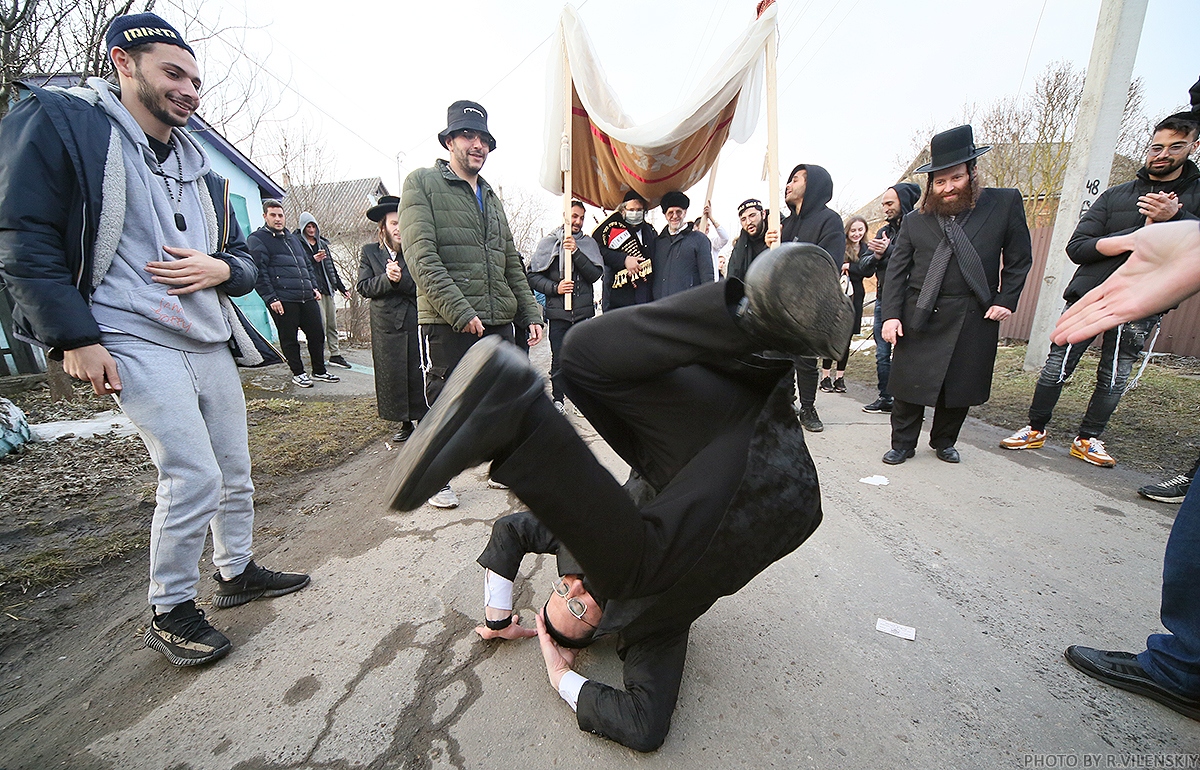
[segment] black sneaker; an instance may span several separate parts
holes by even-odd
[[[351,365],[342,355],[332,355],[327,360],[327,364],[346,369],[352,369]]]
[[[207,622],[204,612],[195,607],[194,601],[188,600],[172,609],[170,613],[155,616],[144,637],[145,646],[163,653],[173,665],[183,667],[201,665],[223,658],[232,648],[231,642]]]
[[[1065,656],[1070,664],[1084,673],[1107,684],[1148,697],[1192,719],[1200,720],[1200,700],[1167,689],[1147,674],[1134,654],[1120,651],[1105,651],[1077,645],[1066,648]]]
[[[892,409],[892,400],[881,396],[874,401],[862,407],[862,411],[869,413],[890,413]]]
[[[1159,483],[1143,486],[1137,490],[1138,494],[1151,500],[1167,503],[1182,503],[1189,491],[1192,478],[1181,474],[1173,478]]]
[[[804,430],[811,432],[822,432],[824,427],[814,406],[802,406],[799,412],[799,420]]]
[[[297,591],[310,584],[310,577],[306,574],[271,571],[257,566],[252,559],[241,575],[229,581],[222,578],[219,572],[212,576],[219,586],[212,600],[214,609],[223,609],[241,605],[260,598],[273,598]]]
[[[822,392],[833,392],[834,388],[830,377],[825,377],[820,380],[819,386],[819,390]]]
[[[846,393],[847,391],[846,384],[844,378],[838,377],[833,383],[832,388],[834,393]]]

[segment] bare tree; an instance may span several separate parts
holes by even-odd
[[[514,241],[518,250],[526,260],[532,255],[539,241],[543,236],[557,227],[559,223],[552,213],[544,195],[521,187],[502,187],[498,190]]]
[[[4,117],[15,98],[15,84],[30,73],[44,73],[53,71],[61,59],[63,47],[61,32],[63,21],[71,10],[71,4],[57,0],[5,0],[0,6],[0,117]]]

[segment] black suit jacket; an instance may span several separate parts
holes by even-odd
[[[581,729],[609,738],[641,752],[658,749],[668,732],[682,677],[690,626],[720,597],[735,593],[768,566],[792,551],[808,538],[822,520],[817,474],[790,404],[791,380],[779,381],[791,365],[782,363],[772,382],[776,383],[756,419],[744,458],[731,458],[727,465],[742,473],[740,459],[744,459],[744,475],[728,508],[716,513],[721,517],[707,546],[662,589],[630,590],[625,598],[606,601],[599,633],[618,633],[617,652],[624,662],[623,691],[590,679],[580,692],[576,719]],[[493,528],[492,537],[478,563],[509,579],[515,578],[525,553],[554,553],[559,557],[558,574],[582,573],[580,567],[549,530],[528,512],[502,517]],[[645,585],[662,586],[661,575],[643,575]],[[680,566],[668,557],[660,569],[669,570]],[[680,532],[674,540],[686,540],[689,534]]]
[[[395,256],[402,270],[401,280],[395,284],[386,276],[386,266],[390,256],[379,243],[368,243],[361,248],[360,265],[356,288],[360,295],[371,300],[370,309],[373,332],[377,330],[383,331],[416,330],[416,285],[401,252]]]
[[[986,306],[973,295],[948,296],[943,290],[925,327],[918,331],[908,323],[915,311],[917,300],[943,233],[935,215],[915,211],[905,216],[889,260],[882,307],[885,320],[900,319],[904,332],[894,349],[889,389],[896,398],[912,403],[934,405],[944,384],[946,391],[945,406],[958,407],[984,403],[989,396],[1000,323],[982,318],[988,307],[995,304],[1015,311],[1032,261],[1031,242],[1020,191],[1013,189],[985,188],[963,229],[978,253],[993,297]]]

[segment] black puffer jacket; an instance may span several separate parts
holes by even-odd
[[[841,217],[827,206],[833,195],[833,183],[830,174],[821,166],[810,164],[800,164],[792,170],[789,180],[801,169],[807,170],[806,190],[798,212],[790,209],[790,214],[781,223],[781,242],[799,242],[815,244],[829,253],[835,263],[840,264],[845,242],[845,238]]]
[[[1101,194],[1080,220],[1066,247],[1067,257],[1080,266],[1068,284],[1063,296],[1068,302],[1074,302],[1108,278],[1128,258],[1128,253],[1113,257],[1102,255],[1096,249],[1096,241],[1103,237],[1129,233],[1145,226],[1145,217],[1137,209],[1138,197],[1151,192],[1174,192],[1182,206],[1172,221],[1200,218],[1200,170],[1193,161],[1189,160],[1184,163],[1179,178],[1169,182],[1158,182],[1150,179],[1145,166],[1137,172],[1137,179],[1108,189]]]
[[[314,291],[316,284],[309,257],[295,235],[287,230],[277,233],[264,226],[249,235],[246,242],[258,268],[256,290],[268,306],[274,301],[291,302],[302,302],[315,299]]]
[[[562,279],[562,227],[541,240],[536,252],[548,250],[554,255],[548,267],[538,272],[530,270],[527,275],[530,286],[534,291],[541,292],[546,298],[545,308],[547,317],[554,320],[579,321],[595,316],[593,284],[602,276],[604,269],[602,265],[595,262],[585,252],[585,248],[598,256],[599,250],[590,236],[581,233],[573,234],[580,248],[572,253],[572,278],[574,285],[572,296],[572,310],[565,310],[564,295],[558,293],[558,285]]]

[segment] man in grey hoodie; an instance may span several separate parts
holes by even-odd
[[[339,337],[336,322],[336,309],[333,293],[338,292],[348,301],[350,297],[347,286],[343,283],[331,254],[329,241],[322,237],[319,223],[309,211],[301,213],[296,235],[307,253],[320,297],[318,301],[325,332],[325,347],[328,364],[347,369],[352,367],[341,354]]]
[[[149,601],[155,613],[143,640],[178,666],[202,665],[228,654],[231,644],[194,605],[206,532],[211,529],[217,587],[212,606],[222,608],[298,590],[309,583],[308,575],[273,572],[255,565],[251,548],[254,510],[244,399],[234,360],[254,351],[227,296],[249,293],[257,275],[236,222],[229,214],[226,181],[211,173],[206,152],[183,130],[199,103],[200,72],[192,50],[166,21],[150,13],[117,17],[105,38],[120,86],[95,78],[68,93],[40,90],[6,117],[0,133],[0,272],[14,299],[14,317],[23,333],[62,357],[66,373],[91,383],[97,395],[112,395],[138,429],[159,472],[157,503],[151,524]]]

